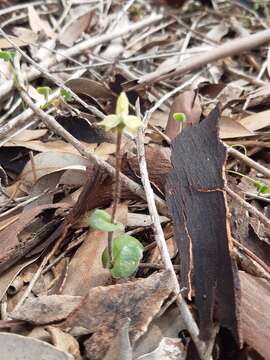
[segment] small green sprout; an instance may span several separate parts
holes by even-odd
[[[125,93],[123,91],[118,98],[117,100],[116,109],[116,114],[107,115],[99,124],[100,126],[104,127],[106,131],[117,129],[117,130],[121,130],[126,127],[127,128],[133,132],[137,132],[138,129],[143,126],[141,119],[140,120],[137,116],[131,115],[129,115],[129,102],[127,97]]]
[[[16,55],[16,51],[15,50],[11,50],[9,51],[0,51],[0,59],[4,60],[6,62],[13,62]]]
[[[117,230],[122,230],[124,229],[124,225],[120,223],[112,223],[111,220],[111,215],[106,212],[105,210],[95,209],[91,215],[90,217],[89,224],[94,229],[107,232],[111,232]]]
[[[173,116],[174,120],[178,122],[181,122],[182,123],[186,121],[186,117],[184,113],[174,113]]]
[[[126,234],[113,238],[113,230],[124,230],[124,225],[116,222],[115,219],[117,207],[120,200],[121,184],[120,179],[121,159],[121,142],[123,130],[127,128],[133,132],[137,132],[139,128],[143,126],[141,119],[136,116],[129,115],[129,102],[126,95],[123,91],[117,99],[116,110],[116,114],[107,115],[98,125],[105,127],[105,130],[117,130],[116,148],[115,181],[115,186],[113,194],[112,216],[103,210],[97,209],[93,212],[90,218],[89,225],[91,227],[99,230],[108,232],[108,245],[103,254],[102,257],[103,266],[110,269],[111,273],[114,278],[128,277],[136,271],[142,258],[143,248],[142,244],[137,239]]]
[[[243,174],[233,170],[227,170],[227,172],[237,175],[241,176],[241,177],[245,178],[254,185],[254,187],[258,190],[258,194],[265,194],[270,192],[270,187],[266,184],[263,182],[259,180],[255,180],[249,176]]]
[[[260,193],[262,194],[269,193],[270,191],[269,185],[268,187],[266,184],[259,180],[258,180],[254,182],[254,185],[258,191],[259,195]]]
[[[73,99],[72,94],[68,91],[62,88],[61,87],[60,94],[64,99],[67,103],[68,102],[72,100]]]

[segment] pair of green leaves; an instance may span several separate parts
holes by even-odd
[[[129,102],[126,95],[123,91],[117,99],[116,110],[116,114],[111,114],[106,116],[99,124],[100,126],[104,127],[106,131],[113,130],[111,129],[124,130],[122,129],[127,128],[131,131],[136,133],[140,127],[144,124],[142,123],[141,119],[133,115],[129,115]]]
[[[141,243],[135,238],[126,234],[123,234],[113,239],[112,244],[113,266],[111,270],[111,273],[114,278],[124,278],[128,277],[136,271],[138,267],[143,254],[143,247]],[[102,231],[111,232],[117,230],[124,230],[124,225],[120,223],[112,223],[110,214],[103,210],[96,209],[90,217],[89,225],[93,228]],[[107,268],[109,264],[108,248],[106,248],[103,253],[102,258],[103,267]]]

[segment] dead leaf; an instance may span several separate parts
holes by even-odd
[[[45,342],[36,339],[15,334],[5,333],[0,333],[1,360],[20,360],[24,359],[31,360],[74,360],[73,356],[69,354],[59,350],[55,347]]]
[[[0,282],[0,301],[1,301],[6,292],[10,285],[19,273],[26,267],[32,263],[37,259],[35,258],[33,259],[24,261],[24,262],[15,265],[2,274],[1,273]]]
[[[43,295],[36,298],[31,299],[27,299],[21,307],[17,310],[11,313],[10,317],[17,320],[23,320],[37,325],[48,324],[62,320],[66,319],[69,314],[75,310],[77,306],[81,303],[82,297],[78,296],[60,295]]]
[[[129,328],[130,320],[130,318],[123,319],[121,326],[119,328],[118,332],[112,341],[108,350],[104,358],[104,360],[132,360],[132,350],[129,337]]]
[[[28,41],[28,42],[22,38],[14,37],[9,35],[10,38],[16,46],[21,47],[27,46],[32,43],[33,43],[32,41]],[[0,38],[0,48],[3,49],[9,49],[14,47],[8,40],[4,38]]]
[[[173,168],[167,178],[166,195],[167,203],[171,212],[174,223],[175,236],[181,260],[181,286],[188,288],[188,295],[191,296],[191,273],[193,264],[195,299],[198,309],[200,321],[200,335],[204,340],[209,339],[214,324],[214,318],[219,321],[220,325],[229,329],[233,334],[236,340],[240,343],[239,327],[238,302],[239,296],[236,267],[234,261],[231,257],[229,247],[230,235],[227,223],[227,207],[224,189],[224,175],[223,170],[226,157],[226,150],[218,137],[218,125],[219,111],[216,107],[209,116],[195,127],[189,125],[172,141],[172,164]]]
[[[155,318],[150,324],[146,332],[136,343],[133,350],[134,359],[148,353],[153,352],[159,345],[163,338],[177,338],[182,330],[186,329],[186,326],[180,314],[178,306],[172,306],[165,311],[161,316]]]
[[[47,326],[46,329],[51,335],[53,345],[58,349],[67,353],[72,354],[75,359],[76,360],[81,360],[79,345],[78,341],[71,335],[62,331],[62,330],[56,327],[51,326]]]
[[[48,232],[52,231],[51,227],[54,227],[57,222],[56,219],[51,222],[47,219],[45,225],[40,217],[39,217],[44,210],[47,209],[65,208],[66,206],[62,204],[49,204],[38,206],[32,209],[28,209],[22,212],[16,221],[5,227],[0,233],[0,273],[4,271],[23,257],[40,242],[47,236]]]
[[[249,116],[238,121],[239,123],[240,124],[250,131],[255,131],[259,130],[268,126],[270,126],[270,110],[267,110],[265,111],[253,114]]]
[[[85,343],[87,351],[93,360],[103,359],[106,352],[121,323],[121,319],[126,318],[131,318],[130,331],[130,339],[132,344],[139,339],[146,330],[153,317],[158,313],[162,304],[171,292],[173,287],[170,272],[165,271],[155,274],[145,279],[141,279],[131,282],[103,287],[98,287],[91,289],[78,308],[71,314],[63,325],[64,328],[83,327],[95,334]]]
[[[220,138],[223,139],[229,139],[253,136],[255,135],[253,131],[250,130],[243,125],[239,122],[234,120],[227,117],[222,117],[220,121]]]
[[[87,168],[85,167],[89,164],[89,160],[86,159],[79,155],[61,152],[47,152],[38,154],[33,157],[35,165],[35,174],[36,178],[34,178],[33,170],[31,160],[26,164],[21,174],[21,179],[22,177],[24,183],[29,184],[33,184],[37,180],[45,175],[64,170],[71,169],[75,169],[82,170]]]
[[[161,341],[157,349],[150,353],[143,355],[136,359],[137,360],[185,360],[186,358],[186,352],[183,345],[181,340],[177,338],[170,338],[164,337]]]
[[[48,22],[45,20],[41,19],[39,15],[33,6],[30,5],[28,8],[28,12],[29,22],[30,26],[33,31],[33,32],[37,33],[41,31],[45,31],[44,32],[48,37],[53,38],[55,37],[55,34]]]
[[[71,47],[75,42],[81,36],[84,31],[88,29],[92,21],[92,20],[94,13],[92,10],[76,18],[71,20],[72,21],[67,24],[66,24],[58,36],[58,39],[60,43],[68,47]]]
[[[239,272],[241,283],[242,296],[241,307],[241,319],[243,335],[243,340],[254,349],[265,359],[269,359],[270,349],[270,334],[269,330],[270,316],[269,307],[270,309],[270,289],[268,281],[250,275],[242,271]]]

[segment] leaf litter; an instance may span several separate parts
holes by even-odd
[[[24,356],[28,359],[196,359],[223,359],[230,353],[231,359],[269,357],[269,227],[269,50],[269,8],[259,2],[202,1],[116,2],[83,1],[22,3],[15,0],[6,0],[0,6],[1,33],[0,88],[1,117],[0,122],[0,191],[0,287],[1,309],[0,328],[1,358],[15,360]],[[132,273],[126,278],[113,278],[111,270],[103,267],[101,258],[107,248],[107,232],[89,227],[89,219],[96,209],[107,211],[103,222],[110,224],[115,180],[102,164],[116,165],[117,133],[107,132],[97,124],[107,115],[114,114],[116,101],[122,91],[126,92],[129,102],[128,116],[134,120],[139,109],[146,125],[144,132],[145,155],[150,182],[155,195],[168,252],[189,310],[198,326],[198,337],[209,347],[206,355],[196,353],[186,318],[177,305],[172,277],[162,260],[162,251],[157,245],[153,216],[143,194],[144,174],[140,173],[140,159],[137,154],[135,133],[124,130],[121,149],[121,171],[132,183],[123,181],[115,221],[122,225],[113,234],[123,239],[136,238],[142,248]],[[13,63],[14,45],[29,53],[34,63],[21,56],[21,70],[30,99],[57,120],[58,126],[50,127],[20,97],[20,88]],[[92,157],[86,156],[62,135],[64,128]],[[244,44],[245,37],[258,34],[255,50],[252,38]],[[50,92],[49,98],[40,94],[38,89],[46,89]],[[175,122],[175,113],[180,113],[183,122]],[[241,197],[231,197],[229,190]],[[10,349],[15,343],[16,351]]]

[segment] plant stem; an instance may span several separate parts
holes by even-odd
[[[115,184],[113,198],[112,214],[111,221],[113,223],[115,223],[115,219],[116,215],[117,207],[120,200],[121,188],[120,172],[121,170],[121,161],[122,159],[121,152],[122,130],[123,129],[118,129],[117,132],[116,153],[116,161],[115,170],[116,168],[115,177]],[[113,232],[109,232],[108,235],[108,248],[109,264],[109,268],[113,268],[113,264],[112,245]]]

